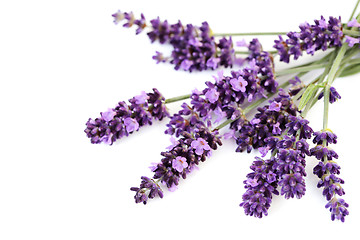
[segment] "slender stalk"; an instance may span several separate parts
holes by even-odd
[[[356,3],[355,7],[354,7],[349,19],[349,21],[351,21],[355,14],[357,8],[360,2],[360,0],[358,0]]]
[[[358,36],[356,37],[360,36],[360,32],[356,30],[342,29],[344,30],[342,30],[345,35],[354,36]]]
[[[215,130],[219,130],[224,127],[228,125],[229,124],[230,124],[234,121],[236,121],[232,119],[228,119],[213,129],[213,132]]]
[[[183,100],[190,98],[192,94],[189,94],[180,96],[177,97],[169,98],[165,100],[165,104],[171,103]]]
[[[239,117],[233,120],[234,119],[228,119],[213,129],[214,130],[220,130],[220,129],[237,120],[247,114],[252,110],[257,107],[264,102],[276,94],[277,92],[275,93],[269,93],[271,94],[267,95],[267,98],[262,98],[256,101],[248,106],[242,110],[242,116]],[[281,85],[280,85],[278,89],[287,87],[289,84],[289,82],[286,82]]]
[[[325,78],[328,74],[332,65],[336,55],[338,51],[338,49],[335,50],[335,51],[331,53],[328,64],[327,65],[324,70],[324,72],[320,75],[318,80],[318,84],[321,84],[324,80]],[[308,112],[315,104],[317,101],[320,94],[319,92],[318,94],[315,98],[313,97],[307,104],[304,110],[301,114],[304,118]],[[315,92],[314,95],[316,94]]]
[[[323,68],[327,66],[327,63],[320,63],[318,64],[314,64],[306,66],[296,67],[288,69],[281,70],[276,72],[276,76],[280,76],[294,73],[307,72],[311,71],[312,70],[319,69]]]
[[[344,56],[348,46],[345,42],[342,47],[340,49],[332,65],[326,82],[326,86],[324,90],[324,104],[323,123],[323,129],[327,129],[328,127],[328,118],[329,104],[330,88],[334,80],[339,67]]]
[[[248,55],[251,53],[248,51],[235,51],[235,54],[239,54]],[[265,51],[271,54],[276,54],[279,52],[277,51],[273,50],[275,51]],[[219,51],[218,53],[220,53]]]
[[[286,32],[245,32],[241,33],[213,33],[214,38],[215,37],[228,36],[251,36],[268,35],[285,35],[288,33]]]

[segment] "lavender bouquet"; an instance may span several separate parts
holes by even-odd
[[[360,71],[359,47],[360,39],[360,15],[355,15],[356,9],[360,1],[357,1],[355,8],[347,21],[340,17],[318,18],[311,24],[306,22],[300,25],[298,31],[288,32],[244,33],[214,33],[206,21],[199,26],[184,24],[180,21],[173,23],[157,18],[147,21],[143,13],[137,17],[131,12],[118,11],[113,15],[115,24],[120,24],[126,28],[135,28],[136,34],[146,34],[152,43],[157,42],[171,46],[171,53],[167,55],[158,51],[151,57],[158,63],[168,63],[174,66],[175,70],[194,71],[217,70],[213,79],[206,82],[206,87],[200,91],[196,89],[191,93],[167,99],[154,87],[151,93],[144,91],[125,102],[121,101],[114,107],[100,113],[99,117],[87,120],[85,132],[93,144],[112,144],[123,137],[134,134],[146,125],[152,125],[153,121],[167,119],[167,128],[164,132],[170,136],[170,143],[161,154],[162,158],[151,166],[152,177],[141,176],[140,186],[130,188],[134,193],[135,202],[147,204],[150,199],[163,197],[165,188],[171,191],[176,190],[180,179],[184,179],[222,145],[222,139],[231,139],[236,142],[236,152],[248,152],[257,151],[259,155],[250,166],[251,171],[244,181],[244,190],[240,204],[246,215],[262,218],[267,215],[274,195],[281,195],[287,198],[302,198],[306,192],[305,178],[308,174],[305,170],[307,158],[312,156],[319,160],[312,173],[319,178],[317,187],[322,189],[322,193],[326,200],[325,206],[331,212],[331,219],[345,221],[348,211],[349,204],[342,198],[345,192],[342,186],[344,180],[339,177],[340,165],[335,161],[339,156],[330,146],[337,143],[337,136],[328,126],[330,104],[336,103],[342,97],[332,85],[335,79],[355,74]],[[306,117],[310,109],[319,102],[323,102],[323,127],[314,131]],[[305,54],[313,55],[324,51],[322,58],[275,72],[276,59],[284,63],[295,62]],[[255,38],[248,42],[244,40],[235,41],[236,37],[247,35],[253,36],[271,35],[275,36],[272,51],[264,50],[259,39]],[[184,101],[179,112],[170,115],[170,103]],[[312,77],[310,81],[304,81],[303,76],[309,72]],[[230,74],[225,75],[222,68],[232,68]],[[323,69],[319,75],[315,75],[314,70]],[[283,82],[278,81],[280,77],[288,79]]]

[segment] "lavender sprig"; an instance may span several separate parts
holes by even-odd
[[[242,195],[243,202],[239,205],[244,208],[245,214],[248,215],[260,218],[264,215],[267,216],[268,214],[267,210],[269,209],[272,201],[272,194],[278,195],[279,193],[276,189],[278,185],[276,175],[273,171],[273,166],[275,162],[274,157],[266,160],[256,157],[256,160],[252,164],[250,169],[254,171],[250,173],[246,176],[247,180],[244,181],[245,187],[248,190]]]
[[[160,187],[158,187],[157,182],[160,182],[164,185],[171,191],[176,190],[179,183],[180,178],[185,179],[187,175],[195,169],[199,163],[204,161],[211,156],[212,150],[216,150],[218,146],[222,144],[217,130],[213,131],[210,130],[208,124],[204,123],[199,116],[194,110],[194,108],[184,103],[182,109],[176,117],[177,121],[176,130],[178,133],[179,139],[172,139],[172,145],[168,147],[168,151],[160,153],[163,157],[160,163],[154,165],[151,168],[154,175],[152,179],[146,177],[142,177],[143,181],[139,188],[135,187],[129,189],[136,192],[134,197],[136,203],[141,203],[146,204],[149,198],[153,198],[158,195],[161,199],[163,195]],[[147,185],[143,183],[145,178]]]
[[[317,186],[319,188],[324,188],[322,193],[328,201],[325,207],[330,209],[331,215],[331,219],[333,220],[337,219],[343,222],[345,221],[345,216],[349,214],[347,208],[349,205],[342,199],[337,197],[345,194],[345,192],[341,185],[344,184],[344,180],[343,180],[335,175],[340,174],[340,166],[333,160],[338,158],[338,156],[334,150],[330,149],[328,145],[332,143],[334,145],[337,141],[337,137],[330,129],[325,129],[321,131],[314,133],[314,137],[313,142],[318,145],[310,150],[311,154],[317,158],[320,162],[313,168],[313,173],[319,177],[320,179]]]
[[[119,102],[116,107],[100,113],[101,117],[93,119],[89,119],[86,124],[86,128],[84,131],[91,140],[91,143],[99,144],[101,142],[112,145],[117,140],[134,132],[139,130],[139,128],[145,125],[151,125],[154,119],[159,120],[169,116],[169,113],[165,105],[165,99],[155,87],[152,92],[148,93],[142,92],[141,94],[130,99],[128,104],[123,101]]]
[[[257,157],[251,168],[253,172],[247,175],[247,180],[244,181],[246,191],[243,196],[243,200],[240,206],[244,208],[245,214],[261,218],[263,215],[267,215],[271,204],[272,194],[278,195],[277,186],[281,187],[281,195],[284,195],[286,199],[295,197],[300,198],[305,194],[305,182],[303,177],[306,177],[305,166],[305,156],[310,154],[306,140],[312,136],[312,130],[308,125],[308,121],[300,117],[296,117],[297,113],[297,108],[292,101],[289,95],[280,90],[279,95],[272,100],[263,108],[258,108],[259,111],[247,126],[247,130],[241,131],[238,142],[242,144],[242,150],[246,145],[249,152],[252,147],[259,148],[263,158],[270,149],[273,155],[270,159],[265,161]],[[250,127],[258,134],[252,135],[247,131]],[[247,140],[252,136],[255,140]],[[262,176],[257,173],[261,169]],[[256,169],[253,166],[262,166]],[[270,188],[270,190],[265,189]]]
[[[227,67],[231,67],[238,62],[235,56],[235,51],[233,47],[233,43],[231,37],[227,38],[223,37],[218,41],[216,41],[207,22],[203,22],[200,26],[194,26],[191,24],[184,25],[179,21],[174,24],[169,24],[167,20],[163,21],[158,17],[149,21],[151,22],[147,24],[144,16],[142,13],[140,19],[136,19],[131,11],[130,13],[118,11],[112,15],[114,18],[114,23],[117,24],[122,21],[125,21],[123,27],[129,28],[133,26],[137,26],[136,35],[148,28],[147,34],[152,43],[156,41],[162,44],[170,44],[173,48],[171,56],[166,57],[161,53],[157,51],[153,58],[157,63],[162,62],[169,62],[174,65],[176,70],[180,69],[191,72],[195,70],[200,71],[208,69],[215,69],[221,66]]]
[[[327,22],[323,16],[318,20],[314,20],[315,24],[311,25],[306,22],[299,26],[301,32],[289,32],[287,35],[288,38],[285,40],[279,35],[279,40],[275,40],[274,48],[277,49],[280,56],[280,61],[283,61],[289,64],[290,56],[293,56],[294,60],[298,59],[302,54],[303,50],[308,54],[314,55],[315,51],[320,50],[320,49],[324,51],[330,47],[338,47],[342,45],[341,41],[344,36],[342,30],[341,17],[338,18],[330,17]]]

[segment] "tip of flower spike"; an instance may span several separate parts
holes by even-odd
[[[112,16],[114,19],[113,23],[114,22],[116,24],[117,24],[123,20],[124,18],[125,20],[125,15],[126,14],[122,13],[119,9],[116,13],[112,14]]]

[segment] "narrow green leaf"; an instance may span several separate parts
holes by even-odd
[[[312,84],[310,84],[306,89],[300,100],[299,105],[299,110],[303,109],[309,101],[309,100],[313,98],[313,97],[316,93],[316,92],[320,86]]]
[[[355,65],[351,65],[347,67],[343,70],[339,76],[340,77],[344,77],[352,75],[360,72],[360,64],[353,64]]]

